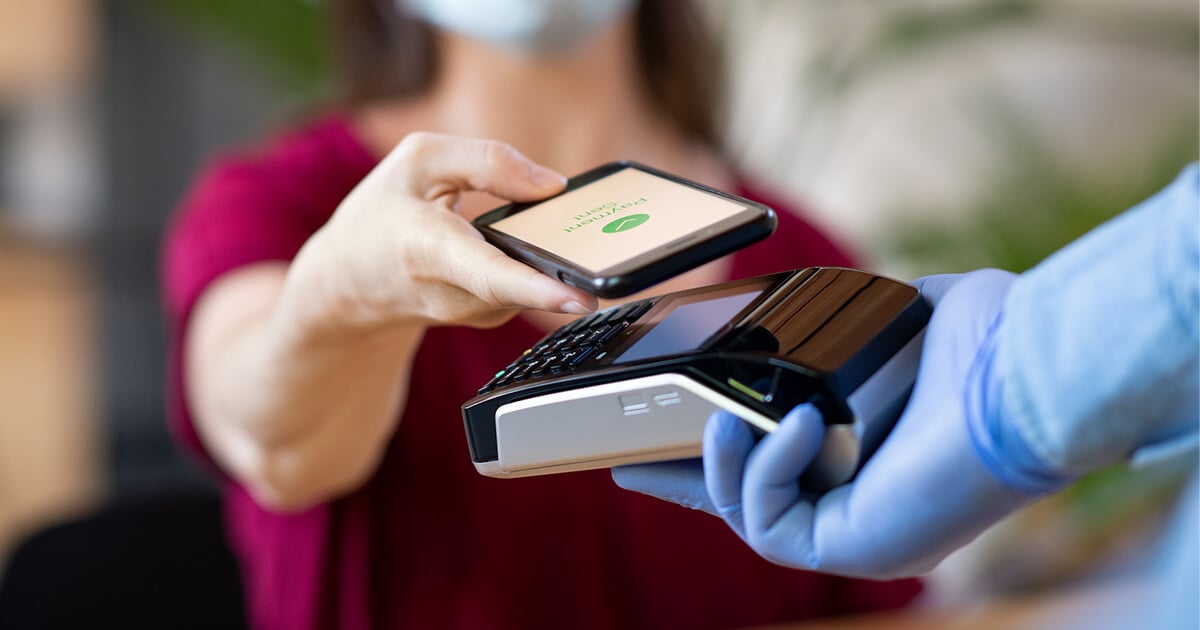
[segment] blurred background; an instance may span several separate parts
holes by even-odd
[[[727,50],[731,100],[727,103],[725,139],[743,172],[804,203],[813,219],[862,254],[875,269],[906,279],[925,272],[996,266],[1019,272],[1085,231],[1149,195],[1197,157],[1200,78],[1200,11],[1193,0],[842,0],[708,0],[704,4]],[[321,2],[314,0],[0,0],[0,563],[20,542],[47,526],[129,497],[158,493],[212,494],[202,475],[174,450],[163,418],[164,346],[156,273],[158,236],[195,170],[219,147],[258,139],[320,108],[328,91]],[[1016,599],[1130,570],[1181,481],[1178,466],[1134,471],[1107,469],[1012,521],[945,563],[931,578],[930,604],[952,608],[993,598]]]

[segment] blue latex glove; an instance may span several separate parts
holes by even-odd
[[[796,481],[820,448],[825,427],[816,408],[805,404],[791,411],[776,431],[756,443],[747,424],[726,413],[715,413],[706,426],[702,461],[672,462],[614,468],[613,478],[622,487],[718,514],[760,555],[780,565],[845,575],[886,579],[923,573],[1007,514],[1067,480],[1042,476],[1019,484],[1021,467],[1004,461],[1006,445],[988,437],[986,417],[994,417],[997,394],[988,378],[991,366],[991,339],[1000,317],[1005,296],[1015,276],[993,269],[958,275],[932,276],[915,282],[934,309],[926,334],[918,375],[911,398],[891,434],[852,482],[818,497],[802,492]],[[1001,480],[992,470],[1014,471]]]

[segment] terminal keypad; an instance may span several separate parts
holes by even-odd
[[[538,377],[567,373],[602,355],[604,345],[626,329],[649,310],[654,304],[654,300],[642,300],[606,309],[578,319],[562,327],[527,350],[517,359],[498,372],[488,384],[478,390],[480,395],[500,387]]]

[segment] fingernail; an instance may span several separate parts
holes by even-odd
[[[535,166],[531,168],[530,179],[535,185],[544,188],[559,188],[565,185],[567,179],[560,174],[550,169],[539,166]]]
[[[576,301],[570,301],[563,304],[560,308],[561,312],[579,315],[583,315],[591,313],[595,310],[593,309],[589,309],[582,304]]]

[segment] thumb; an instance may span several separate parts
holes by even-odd
[[[811,404],[803,404],[793,409],[780,423],[779,427],[761,441],[748,460],[745,473],[746,501],[754,507],[747,506],[747,522],[764,529],[770,526],[785,509],[801,497],[801,488],[797,480],[816,458],[824,440],[825,427],[820,411]]]
[[[742,511],[743,468],[755,444],[754,436],[745,422],[725,410],[711,414],[706,424],[703,439],[703,464],[706,487],[714,509],[741,538],[747,539]]]

